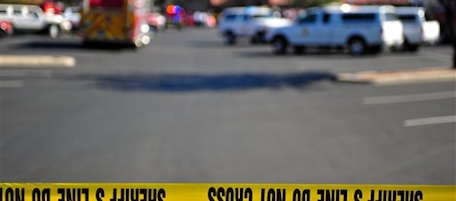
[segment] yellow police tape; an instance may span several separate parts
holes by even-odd
[[[237,183],[2,183],[0,191],[0,201],[456,201],[456,185],[372,185],[340,184],[259,184]]]

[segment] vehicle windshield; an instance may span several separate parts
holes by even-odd
[[[403,22],[412,22],[416,21],[417,18],[416,15],[409,14],[411,15],[397,15],[399,19]]]
[[[385,21],[393,21],[400,20],[400,18],[398,18],[398,16],[394,13],[385,13]]]
[[[273,14],[274,13],[269,13],[267,14],[259,14],[251,16],[254,18],[269,18],[274,17]]]

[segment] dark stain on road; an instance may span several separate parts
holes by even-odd
[[[292,88],[301,89],[307,86],[318,82],[329,81],[334,81],[336,78],[334,74],[326,72],[303,72],[299,73],[278,74],[266,73],[251,73],[229,74],[214,74],[210,75],[192,74],[122,74],[102,75],[83,75],[79,77],[87,81],[87,79],[95,81],[96,86],[105,89],[128,91],[141,91],[164,92],[182,92],[205,91],[232,91],[237,90],[270,89]]]

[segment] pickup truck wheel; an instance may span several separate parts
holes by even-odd
[[[413,44],[405,44],[405,50],[410,52],[414,52],[414,53],[418,51],[419,49],[419,45],[415,44],[411,45]]]
[[[413,52],[417,52],[419,49],[419,44],[411,44],[409,43],[407,38],[405,38],[405,40],[403,44],[402,43],[402,47],[403,51]]]
[[[288,45],[287,41],[282,37],[277,37],[273,40],[272,45],[273,43],[273,50],[275,54],[279,54],[281,55],[286,54]]]
[[[252,37],[250,40],[250,44],[254,45],[257,44],[258,44],[258,39],[256,37]]]
[[[264,40],[265,34],[266,33],[261,31],[259,32],[258,32],[251,37],[250,43],[253,44],[260,44],[265,42]]]
[[[229,32],[225,33],[224,36],[225,44],[229,45],[233,45],[236,44],[236,37],[233,33]]]
[[[3,29],[0,29],[0,38],[3,38],[7,36],[6,30],[5,32]]]
[[[50,37],[53,38],[57,38],[60,34],[60,27],[59,29],[58,25],[54,24],[52,25],[50,25],[48,31]]]
[[[360,38],[354,38],[350,40],[348,45],[350,54],[355,55],[355,56],[364,54],[366,51],[366,45],[364,41]]]

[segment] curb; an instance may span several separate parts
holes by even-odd
[[[76,61],[74,57],[68,56],[59,56],[39,55],[0,55],[0,60],[1,68],[34,68],[53,67],[57,67],[70,68],[76,66]]]
[[[456,81],[456,70],[449,67],[440,67],[436,68],[432,68],[412,69],[408,70],[386,71],[365,71],[353,73],[343,73],[337,74],[337,81],[342,82],[357,83],[361,83],[379,85],[386,85],[401,84],[416,83],[439,82],[445,82]]]

